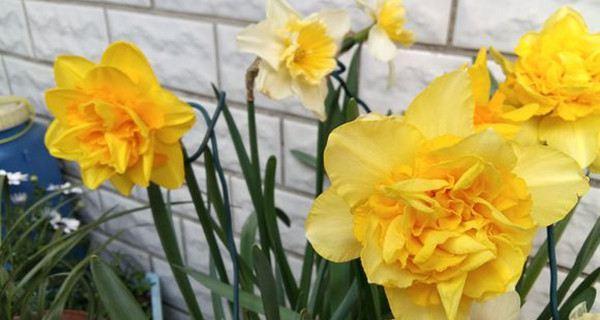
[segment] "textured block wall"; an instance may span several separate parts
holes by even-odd
[[[246,120],[243,73],[254,57],[237,52],[234,39],[244,25],[263,18],[264,0],[0,0],[0,93],[27,96],[35,105],[41,122],[51,120],[43,102],[43,91],[53,86],[52,62],[58,54],[79,54],[97,60],[110,41],[127,40],[137,43],[148,56],[162,83],[185,99],[200,102],[212,109],[215,102],[211,96],[210,83],[214,82],[227,91],[238,125],[244,128]],[[393,88],[387,89],[387,66],[364,54],[362,64],[362,97],[377,111],[401,111],[431,79],[470,61],[479,46],[492,46],[509,53],[524,32],[539,28],[544,19],[561,5],[570,3],[582,12],[592,30],[600,31],[600,2],[593,0],[568,1],[560,0],[405,0],[408,14],[408,27],[416,32],[417,44],[400,52],[396,59],[397,78]],[[290,150],[298,149],[314,154],[316,139],[316,121],[295,101],[273,102],[259,96],[257,117],[260,151],[263,162],[272,154],[278,158],[276,203],[292,217],[292,228],[281,228],[294,269],[300,268],[304,242],[303,221],[311,205],[314,173],[291,156]],[[96,234],[99,241],[116,232],[124,230],[119,240],[110,249],[131,255],[145,269],[161,274],[167,319],[187,319],[184,303],[178,294],[148,211],[143,211],[106,225]],[[592,190],[584,200],[558,248],[562,277],[570,267],[585,236],[600,212],[600,191]],[[191,266],[207,271],[207,250],[201,229],[190,206],[177,207],[174,220],[186,260]],[[251,206],[226,127],[221,123],[217,128],[223,164],[226,169],[235,208],[235,230],[239,231]],[[86,196],[86,218],[92,219],[113,206],[130,208],[138,206],[146,201],[144,190],[136,190],[134,197],[129,199],[118,196],[108,185]],[[354,8],[353,0],[290,0],[293,6],[306,13],[329,7],[346,7],[351,8],[356,30],[366,23],[364,16]],[[529,319],[541,309],[547,300],[548,273],[546,269],[525,307],[525,319]],[[198,145],[205,129],[199,123],[184,141],[191,148]],[[197,292],[206,310],[210,312],[210,296],[198,284]],[[180,189],[170,195],[176,200],[189,200],[187,189]],[[64,167],[71,179],[77,180],[77,167],[69,163]],[[200,180],[205,176],[202,163],[198,162],[194,167]],[[596,254],[586,272],[600,265],[600,254]]]

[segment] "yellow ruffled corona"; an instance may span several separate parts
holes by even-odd
[[[134,184],[146,187],[152,182],[170,189],[181,187],[184,179],[183,156],[179,139],[191,128],[195,121],[195,115],[192,109],[170,92],[162,88],[143,53],[135,45],[125,42],[117,42],[110,45],[102,56],[101,62],[97,64],[78,56],[59,56],[54,65],[56,87],[45,92],[46,103],[55,120],[49,126],[45,139],[46,145],[52,156],[79,163],[83,181],[87,187],[95,189],[106,180],[110,180],[117,190],[128,196]]]
[[[336,57],[343,37],[350,29],[350,21],[346,11],[336,10],[323,11],[304,18],[297,12],[284,0],[267,0],[266,20],[250,26],[240,32],[237,38],[238,47],[241,51],[255,54],[260,57],[259,72],[256,82],[259,90],[271,99],[280,100],[294,95],[299,97],[304,106],[318,116],[322,121],[326,118],[324,101],[327,94],[327,76],[336,68]]]
[[[507,81],[499,87],[506,97],[506,103],[520,110],[521,114],[530,118],[538,124],[538,134],[540,140],[570,155],[584,168],[592,164],[592,169],[599,170],[600,161],[593,163],[598,157],[600,150],[599,142],[600,124],[600,34],[590,32],[585,22],[579,13],[568,7],[563,7],[549,18],[540,32],[531,32],[524,35],[520,40],[515,50],[518,59],[513,63],[496,52],[495,57],[500,61],[507,76]]]
[[[338,127],[331,133],[324,154],[325,167],[332,184],[314,203],[305,225],[307,237],[316,251],[327,260],[343,262],[359,258],[369,281],[384,287],[392,311],[396,319],[467,319],[472,312],[482,312],[481,308],[471,307],[487,303],[514,289],[532,245],[532,240],[538,229],[562,219],[588,189],[588,181],[574,160],[551,147],[539,145],[518,146],[491,129],[477,132],[473,120],[475,102],[471,78],[467,69],[461,69],[436,79],[411,103],[404,118],[370,115]]]

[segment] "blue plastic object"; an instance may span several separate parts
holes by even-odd
[[[49,154],[44,143],[44,137],[46,128],[43,124],[37,123],[33,123],[27,131],[16,139],[0,145],[0,169],[10,172],[21,172],[30,176],[35,175],[38,179],[37,185],[41,188],[45,189],[50,185],[61,185],[63,182],[58,161]],[[16,127],[6,130],[0,132],[0,140],[11,137],[27,129],[28,123],[24,123]],[[11,193],[19,192],[23,192],[30,195],[34,190],[34,185],[30,183],[22,183],[19,185],[14,185],[10,187]]]
[[[146,272],[146,279],[150,282],[151,286],[151,297],[152,319],[155,320],[162,320],[163,318],[162,306],[161,295],[160,283],[159,278],[157,274],[150,272]]]

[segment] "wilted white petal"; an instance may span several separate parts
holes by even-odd
[[[369,36],[366,45],[371,55],[372,55],[377,59],[386,62],[391,61],[396,55],[398,50],[396,46],[392,40],[388,36],[385,31],[378,26],[374,25],[369,32]]]

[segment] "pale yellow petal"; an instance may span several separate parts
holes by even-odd
[[[313,85],[302,80],[298,80],[293,82],[293,86],[292,87],[296,94],[299,96],[302,103],[306,108],[312,112],[318,117],[320,121],[326,121],[325,104],[325,99],[327,95],[328,91],[327,87],[326,80],[322,80],[319,84]]]
[[[113,43],[107,48],[102,57],[101,64],[119,69],[127,75],[134,83],[138,84],[147,89],[153,86],[159,85],[158,81],[148,61],[143,53],[138,47],[131,43],[122,41],[118,41]]]
[[[490,53],[493,59],[500,65],[502,69],[504,74],[507,75],[513,72],[514,68],[514,64],[498,51],[494,48],[490,46]]]
[[[296,19],[300,18],[300,14],[290,6],[290,4],[285,0],[267,0],[266,7],[266,15],[267,19],[275,23],[279,28],[285,24],[291,19]]]
[[[276,31],[276,26],[267,20],[248,26],[239,33],[237,37],[237,44],[240,51],[255,54],[265,61],[274,69],[279,69],[282,52],[285,49],[283,39]]]
[[[350,208],[340,196],[336,192],[334,188],[329,188],[316,199],[310,211],[305,224],[306,236],[308,240],[318,254],[328,260],[335,262],[345,262],[359,257],[361,248],[361,244],[355,238],[353,232],[353,220]]]
[[[82,57],[76,56],[59,56],[56,60],[54,66],[54,73],[56,85],[61,88],[75,88],[79,82],[83,79],[88,71],[92,69],[95,65],[94,63]]]
[[[348,14],[345,10],[325,10],[316,14],[316,18],[323,22],[326,26],[328,35],[337,41],[341,40],[350,30],[350,18]]]
[[[259,71],[256,81],[257,87],[261,92],[271,99],[278,100],[288,98],[293,94],[292,87],[292,80],[290,74],[286,68],[273,69],[270,65],[263,61],[260,62]]]
[[[86,75],[81,84],[81,89],[91,92],[106,91],[110,91],[113,96],[130,98],[134,97],[140,92],[139,89],[125,73],[120,70],[113,67],[103,66],[99,66],[89,71]]]
[[[518,293],[514,291],[509,291],[509,292],[483,302],[473,302],[471,310],[471,319],[476,320],[480,319],[484,320],[518,320],[520,315],[521,300]]]
[[[599,147],[599,140],[598,135],[600,131],[600,117],[590,117],[584,118],[574,121],[565,121],[557,117],[545,117],[539,124],[539,139],[548,143],[547,144],[561,151],[574,158],[579,164],[581,168],[585,168],[593,162],[596,156],[596,153]]]
[[[468,72],[464,69],[459,69],[437,78],[424,90],[415,98],[406,111],[406,121],[419,129],[426,137],[431,138],[446,135],[452,135],[462,137],[466,136],[474,132],[473,122],[474,108],[474,102],[471,81]]]
[[[532,216],[540,226],[547,226],[560,220],[575,206],[579,197],[585,194],[589,188],[588,180],[574,160],[557,150],[547,146],[537,145],[514,147],[517,152],[517,164],[513,171],[516,175],[525,180],[533,201]]]
[[[403,164],[411,163],[423,139],[418,130],[394,117],[388,117],[378,120],[357,120],[343,125],[337,128],[330,134],[324,156],[325,167],[328,175],[334,186],[338,186],[337,192],[352,206],[370,196],[376,189],[377,185],[385,181],[396,167]]]
[[[365,237],[360,255],[362,266],[369,282],[388,287],[403,288],[410,286],[413,282],[414,278],[411,273],[396,262],[388,263],[383,259],[383,248],[378,241],[382,236],[382,231],[380,226],[375,225],[375,222],[371,222],[367,229],[367,233]]]
[[[457,319],[458,311],[462,296],[463,289],[467,278],[467,272],[450,280],[437,283],[437,289],[448,320],[453,320]]]
[[[369,52],[372,55],[377,59],[384,62],[388,62],[394,59],[396,55],[398,50],[396,46],[392,40],[388,36],[385,31],[378,26],[379,25],[374,25],[369,32],[368,41],[367,39],[366,45]]]
[[[502,114],[502,118],[507,120],[519,122],[526,121],[532,117],[536,115],[540,107],[538,103],[530,103],[511,111]]]
[[[494,164],[499,167],[508,168],[513,168],[517,161],[514,151],[510,143],[497,133],[490,129],[486,130],[469,136],[453,146],[435,151],[434,154],[446,155],[455,157],[468,156],[475,156]]]

